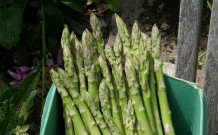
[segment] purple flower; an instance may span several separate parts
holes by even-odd
[[[54,66],[54,62],[53,59],[47,59],[46,61],[46,65],[50,67]]]
[[[13,70],[14,68],[16,72],[13,72],[9,70],[8,73],[16,80],[11,81],[10,84],[12,86],[17,86],[28,76],[35,72],[36,70],[33,69],[33,67],[27,67],[23,66],[21,67],[13,67]]]
[[[62,48],[60,48],[57,54],[57,62],[56,63],[58,64],[54,64],[54,60],[52,59],[47,59],[46,61],[46,65],[50,67],[58,67],[62,62],[63,64],[63,52]]]

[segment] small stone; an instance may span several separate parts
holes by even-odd
[[[146,31],[150,31],[151,29],[151,25],[146,25],[145,27]]]
[[[163,22],[160,27],[160,29],[165,31],[169,29],[170,29],[170,27],[167,23]]]
[[[147,20],[149,20],[151,18],[148,16],[144,18]]]

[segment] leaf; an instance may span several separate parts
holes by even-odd
[[[0,96],[1,94],[2,93],[8,89],[8,85],[4,82],[0,80]]]
[[[18,126],[10,132],[10,134],[23,135],[28,135],[30,134],[26,133],[29,128],[29,125],[25,125],[22,127]]]
[[[0,7],[0,45],[1,45],[6,48],[9,49],[17,43],[20,39],[21,26],[22,22],[23,16],[24,7],[26,6],[27,0],[23,0],[20,2],[21,1],[17,2],[17,1],[12,3],[12,5],[7,5],[4,0],[4,2],[0,2],[3,3],[3,6]]]
[[[58,49],[57,48],[57,35],[49,35],[47,39],[48,41],[48,45],[47,49],[48,47],[48,52],[51,52],[53,54],[57,53]]]
[[[78,22],[71,18],[67,16],[65,18],[67,22],[68,22],[70,27],[74,30],[76,34],[81,35],[82,35],[84,29],[81,24],[78,23]]]
[[[31,2],[30,1],[30,6],[35,7],[40,7],[40,1],[39,0],[35,0]]]
[[[46,31],[47,33],[51,33],[53,34],[61,32],[63,28],[64,22],[64,18],[62,12],[54,5],[50,4],[46,4],[45,6],[44,4],[44,11],[45,19]]]
[[[114,12],[119,12],[120,10],[120,4],[119,0],[109,0],[108,3],[108,5],[109,9],[113,11]]]
[[[40,23],[36,25],[28,24],[26,24],[22,31],[21,35],[23,40],[26,41],[32,41],[40,37],[41,33],[41,24]]]
[[[60,1],[60,2],[67,6],[80,13],[83,13],[83,8],[82,10],[81,4],[80,6],[77,2],[73,1],[67,1],[64,0]]]
[[[97,4],[101,2],[103,0],[91,0],[92,2],[97,3]]]
[[[19,86],[20,87],[13,87],[8,89],[3,93],[0,96],[0,134],[7,134],[11,131],[17,127],[15,126],[20,126],[22,127],[27,119],[29,114],[29,110],[32,106],[33,102],[33,100],[37,92],[37,90],[35,89],[39,80],[40,74],[39,70],[38,72],[34,73],[25,79],[24,80]]]

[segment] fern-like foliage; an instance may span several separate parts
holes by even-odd
[[[29,114],[29,110],[32,106],[33,102],[33,100],[37,92],[37,90],[35,89],[39,80],[40,74],[41,73],[38,72],[34,73],[28,77],[17,87],[15,87],[9,88],[2,93],[0,95],[0,135],[5,134],[3,135],[8,135],[10,131],[11,131],[17,127],[17,126],[21,126],[22,127],[27,119]]]

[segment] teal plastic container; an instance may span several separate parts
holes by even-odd
[[[196,84],[175,78],[165,76],[165,80],[170,108],[172,113],[172,117],[176,135],[207,135],[208,131],[208,119],[207,104],[205,95],[203,90],[197,88]],[[61,99],[57,92],[54,83],[51,87],[47,97],[41,121],[40,135],[64,135],[64,128],[63,113]]]

